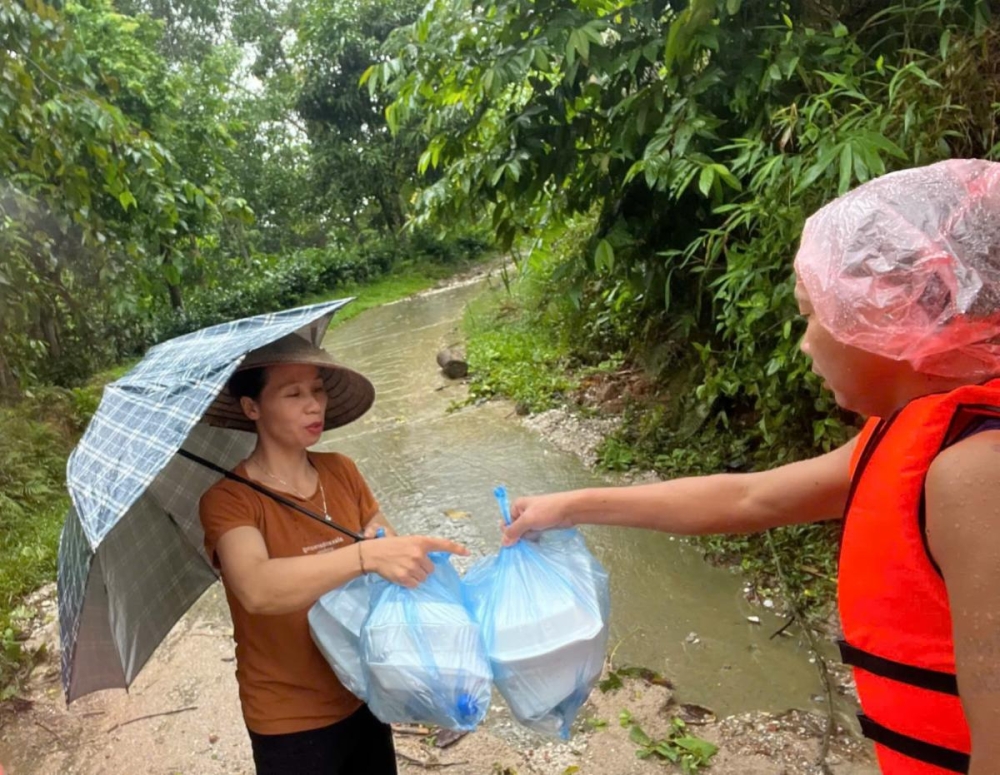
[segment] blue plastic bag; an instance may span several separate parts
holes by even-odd
[[[607,647],[610,606],[608,576],[587,548],[581,535],[573,529],[546,531],[535,540],[522,540],[475,564],[462,580],[466,603],[481,628],[496,685],[517,720],[533,730],[567,739],[577,714],[602,672]],[[504,488],[495,490],[506,522],[511,522]]]
[[[358,698],[368,702],[367,677],[364,671],[361,656],[361,630],[369,615],[373,600],[389,583],[376,575],[363,575],[323,595],[308,611],[308,620],[312,639],[343,685]]]
[[[472,730],[482,721],[489,709],[492,677],[480,631],[463,604],[460,580],[445,553],[433,553],[434,571],[414,590],[389,583],[372,601],[371,610],[362,627],[360,636],[361,662],[366,681],[368,706],[382,722],[428,723],[451,729]]]

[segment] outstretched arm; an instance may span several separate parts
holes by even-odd
[[[842,517],[850,487],[849,462],[858,439],[853,439],[845,445],[827,454],[767,471],[744,474],[723,474],[684,478],[644,485],[587,489],[517,499],[512,508],[513,524],[505,530],[505,543],[511,543],[528,531],[583,524],[599,524],[638,527],[680,534],[754,532],[778,526]]]

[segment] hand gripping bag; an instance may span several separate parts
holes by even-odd
[[[610,606],[607,574],[588,550],[580,534],[574,529],[541,532],[537,541],[524,539],[475,564],[464,576],[463,586],[466,603],[481,628],[496,686],[506,700],[517,720],[533,730],[567,739],[576,716],[602,672],[606,652]],[[510,522],[505,489],[498,487],[496,493],[506,522]]]
[[[446,554],[433,552],[434,571],[414,590],[388,583],[373,599],[370,612],[361,629],[360,637],[361,659],[367,687],[367,703],[374,714],[385,723],[428,723],[451,729],[472,730],[483,720],[489,708],[491,693],[491,673],[480,631],[463,605],[460,581]]]

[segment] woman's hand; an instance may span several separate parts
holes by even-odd
[[[379,529],[383,529],[383,537],[392,537],[398,535],[381,511],[378,511],[368,522],[364,528],[363,533],[365,538],[372,539],[377,537],[377,533]]]
[[[519,498],[513,504],[511,510],[512,524],[503,528],[503,545],[511,545],[527,532],[572,527],[574,523],[571,518],[571,499],[577,493],[565,492]]]
[[[358,544],[359,557],[366,572],[374,572],[390,582],[409,588],[417,587],[433,570],[434,566],[428,555],[433,552],[445,552],[465,556],[469,552],[461,545],[448,539],[426,536],[398,536],[363,541]]]

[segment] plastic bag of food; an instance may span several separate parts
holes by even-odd
[[[360,635],[361,662],[366,680],[367,702],[374,715],[386,723],[428,723],[451,729],[472,730],[481,722],[489,709],[492,677],[480,631],[463,604],[460,581],[446,554],[433,552],[434,571],[414,590],[389,583],[372,598],[371,610],[362,627]]]
[[[343,685],[358,698],[367,702],[367,677],[364,671],[361,656],[361,630],[370,613],[373,598],[389,584],[376,575],[365,575],[354,579],[344,586],[336,588],[323,595],[308,611],[308,620],[312,639]]]
[[[573,721],[602,672],[606,652],[610,609],[608,575],[588,550],[580,534],[574,529],[545,531],[534,540],[524,539],[475,564],[464,577],[463,586],[466,603],[481,628],[496,686],[519,722],[542,733],[568,738]],[[511,522],[505,490],[501,486],[495,491],[505,520]]]

